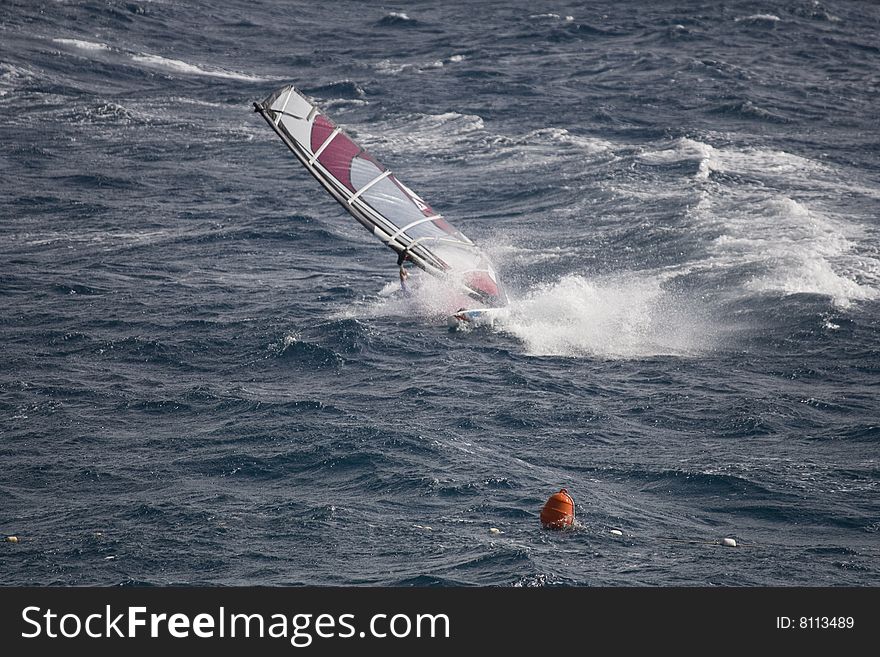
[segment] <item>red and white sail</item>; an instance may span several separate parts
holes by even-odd
[[[349,137],[313,104],[291,85],[275,92],[255,107],[304,166],[343,207],[382,242],[399,254],[399,259],[405,258],[430,273],[448,280],[475,299],[488,306],[507,305],[507,298],[492,263],[477,246]]]

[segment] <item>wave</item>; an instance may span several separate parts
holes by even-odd
[[[566,128],[552,127],[542,127],[518,136],[497,135],[487,139],[492,146],[510,146],[517,147],[526,146],[531,147],[535,146],[544,147],[551,141],[573,146],[588,153],[599,153],[611,151],[616,147],[609,141],[593,137],[572,134]]]
[[[98,42],[93,42],[76,39],[66,38],[53,38],[53,42],[65,45],[70,45],[79,48],[89,50],[110,50],[110,46],[106,44]]]
[[[426,154],[447,153],[460,153],[462,142],[471,141],[476,133],[482,133],[485,129],[483,119],[477,115],[447,112],[439,114],[414,113],[375,122],[366,129],[357,131],[367,149],[389,149],[393,151],[413,151]]]
[[[175,59],[147,53],[137,53],[121,51],[131,58],[134,62],[179,73],[252,82],[263,82],[268,79],[259,76],[217,68],[207,68]],[[72,46],[79,49],[96,52],[107,51],[117,51],[106,43],[89,41],[71,38],[52,38],[53,42],[64,45]]]
[[[708,178],[709,174],[720,169],[720,162],[717,150],[708,144],[688,138],[680,138],[673,143],[671,147],[662,150],[641,152],[637,157],[642,161],[651,164],[666,164],[693,161],[698,162],[698,168],[695,174],[695,178]]]
[[[841,183],[834,170],[822,162],[780,150],[766,149],[755,147],[717,147],[696,139],[682,137],[659,149],[642,151],[637,156],[640,161],[653,165],[677,164],[684,162],[696,162],[694,177],[699,180],[706,180],[714,173],[724,173],[759,178],[789,186],[806,177],[810,178],[810,185],[817,183],[822,184],[827,180],[836,187]]]
[[[591,136],[573,134],[564,128],[554,127],[541,127],[523,134],[507,135],[489,131],[481,116],[450,111],[439,114],[415,113],[379,121],[369,126],[369,130],[359,131],[367,148],[385,149],[420,153],[426,155],[441,155],[458,158],[479,158],[493,162],[493,166],[504,166],[505,161],[517,168],[521,168],[524,160],[530,165],[561,161],[565,158],[591,156],[604,158],[613,155],[616,147],[612,142]]]
[[[733,222],[727,225],[732,231],[716,239],[716,248],[727,252],[744,248],[763,257],[771,270],[765,274],[754,276],[745,287],[757,291],[780,291],[786,294],[810,293],[829,296],[838,307],[849,307],[854,301],[876,298],[878,292],[866,281],[861,283],[845,273],[848,258],[852,255],[863,262],[863,258],[855,254],[856,246],[847,236],[847,227],[785,196],[779,196],[756,204],[756,209],[760,216],[772,218],[772,226],[761,226],[759,222],[748,220],[749,230]]]
[[[756,14],[747,16],[734,18],[734,22],[754,22],[775,23],[781,20],[779,17],[773,14]]]
[[[351,100],[354,99],[363,99],[367,95],[365,89],[355,82],[349,79],[345,79],[329,83],[321,86],[304,88],[303,92],[319,98],[332,97]]]
[[[131,55],[133,61],[155,67],[179,73],[245,81],[250,82],[263,82],[268,79],[258,76],[220,69],[207,69],[179,60],[166,58],[158,55],[144,54]]]
[[[562,16],[556,13],[543,13],[539,14],[532,14],[528,17],[533,20],[547,19],[552,20],[565,20],[566,22],[570,22],[574,20],[574,17],[570,15]]]
[[[684,211],[680,219],[674,216],[661,227],[652,221],[637,233],[627,234],[627,251],[637,251],[657,242],[675,250],[675,256],[661,259],[660,264],[631,275],[623,273],[595,280],[570,275],[534,288],[518,300],[525,320],[516,318],[510,331],[526,343],[527,352],[538,355],[588,355],[613,358],[629,358],[668,353],[686,355],[709,350],[722,337],[714,321],[705,322],[711,307],[715,314],[725,315],[728,302],[765,296],[812,294],[827,298],[837,309],[848,309],[856,303],[880,298],[880,253],[872,244],[873,227],[859,224],[837,207],[844,189],[853,189],[851,180],[830,164],[773,148],[717,146],[695,138],[680,138],[656,148],[641,150],[612,145],[625,167],[629,158],[658,169],[638,175],[638,183],[614,182],[616,195]],[[515,272],[531,268],[540,277],[571,260],[573,253],[590,246],[574,244],[547,250],[526,247],[517,240],[491,255]],[[682,295],[667,291],[688,289],[700,303],[681,303]],[[690,316],[698,317],[696,329],[680,340],[678,329],[689,330]],[[625,261],[609,264],[624,269]]]
[[[517,298],[512,298],[510,318],[499,325],[499,330],[513,335],[524,343],[528,355],[539,356],[594,357],[612,359],[632,359],[664,355],[695,356],[711,349],[717,329],[708,319],[708,313],[690,300],[664,289],[658,278],[632,275],[620,275],[593,280],[577,275],[567,275],[554,282],[539,285]]]
[[[343,366],[346,359],[340,354],[331,349],[316,343],[304,340],[297,334],[288,334],[283,339],[281,343],[275,350],[275,358],[285,362],[292,363],[305,368],[320,369],[337,369]]]
[[[756,104],[750,100],[736,100],[723,103],[710,110],[710,113],[725,115],[746,120],[763,121],[771,123],[784,124],[791,123],[791,119],[776,112],[767,109]]]
[[[454,54],[446,58],[433,60],[425,63],[397,63],[389,59],[383,59],[372,66],[379,72],[385,74],[398,74],[407,71],[423,72],[429,70],[442,68],[450,64],[457,64],[463,61],[467,58],[465,54]]]
[[[0,97],[7,95],[11,91],[15,91],[35,81],[39,76],[35,71],[27,67],[14,65],[9,63],[0,62]]]
[[[751,193],[740,192],[733,194],[717,191],[704,194],[693,213],[719,232],[710,245],[708,265],[745,272],[744,289],[751,292],[773,292],[787,294],[809,293],[827,296],[839,308],[849,308],[855,301],[879,298],[880,294],[880,260],[863,249],[853,239],[860,231],[859,227],[844,223],[783,194]]]
[[[69,123],[82,124],[105,124],[128,125],[136,123],[150,124],[148,117],[114,102],[106,102],[88,106],[76,106],[71,108],[66,119]]]
[[[695,139],[680,138],[664,149],[639,153],[639,159],[651,165],[670,166],[693,161],[697,200],[687,211],[697,228],[712,234],[705,260],[697,265],[707,269],[724,269],[731,276],[740,275],[743,290],[750,293],[816,294],[828,296],[837,307],[846,308],[856,301],[877,298],[880,294],[880,257],[859,242],[865,228],[835,215],[835,210],[823,207],[840,195],[842,182],[839,173],[824,163],[780,150],[753,148],[716,147]]]
[[[377,26],[388,27],[408,27],[418,25],[418,21],[410,17],[404,12],[398,12],[392,11],[387,14],[375,23]]]

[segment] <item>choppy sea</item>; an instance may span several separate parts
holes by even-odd
[[[847,0],[756,2],[412,2],[404,3],[160,0],[19,0],[0,5],[0,535],[20,540],[0,543],[0,585],[127,585],[875,586],[880,584],[880,45],[880,6]],[[396,259],[322,191],[251,107],[289,82],[314,99],[334,121],[492,256],[512,297],[511,319],[491,329],[449,331],[443,295],[428,281],[412,299],[396,295]],[[545,500],[564,486],[575,499],[577,524],[566,532],[543,531],[538,518]]]

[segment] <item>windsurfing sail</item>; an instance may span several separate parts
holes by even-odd
[[[303,165],[348,212],[383,243],[397,253],[399,264],[407,259],[429,273],[448,280],[476,300],[490,307],[505,306],[508,300],[492,263],[482,250],[367,152],[353,141],[306,97],[290,84],[253,105]]]

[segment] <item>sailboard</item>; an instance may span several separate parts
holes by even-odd
[[[467,309],[463,308],[448,316],[447,321],[448,326],[453,329],[469,329],[479,327],[490,327],[501,321],[506,320],[509,316],[509,309],[505,307],[494,307],[490,308]]]
[[[476,301],[479,309],[506,307],[508,299],[492,262],[480,248],[354,141],[313,103],[291,84],[276,91],[254,106],[299,161],[345,210],[385,245],[397,253],[399,267],[408,261],[432,275],[444,279]]]

